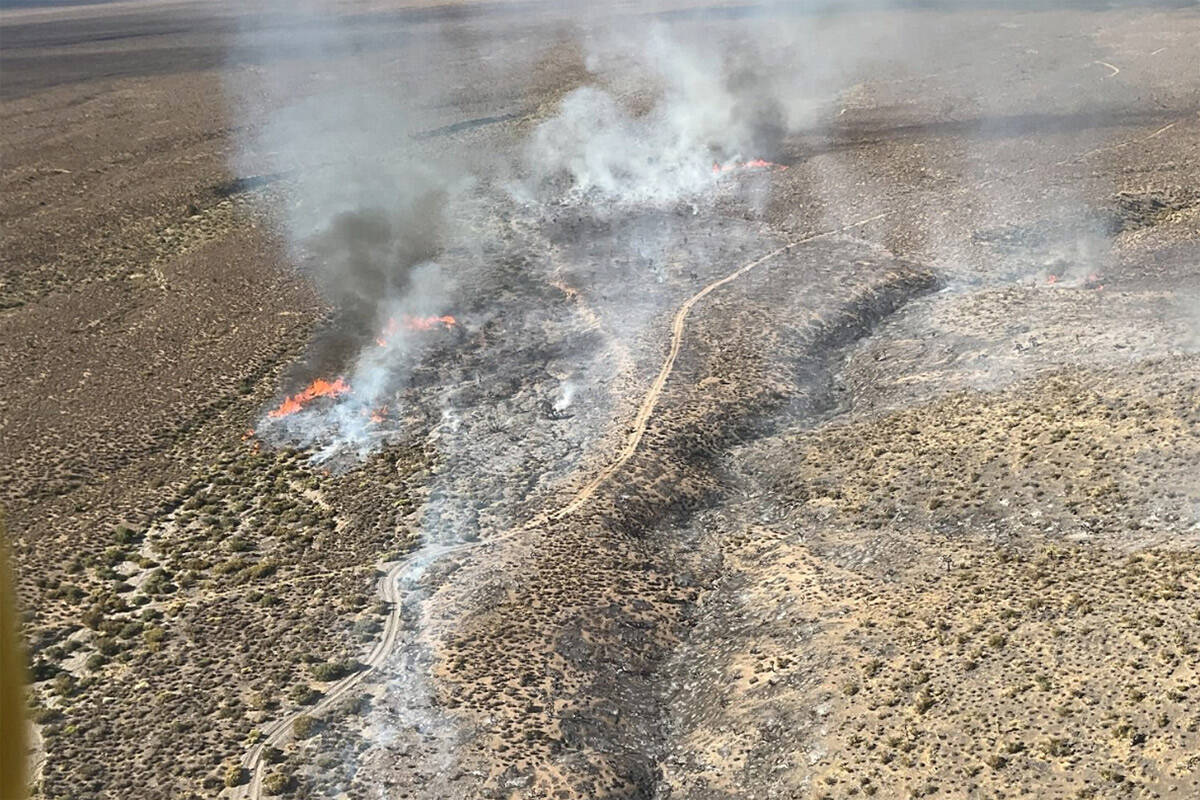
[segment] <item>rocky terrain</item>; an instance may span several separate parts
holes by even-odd
[[[266,22],[271,52],[240,50],[248,15],[234,3],[31,4],[0,10],[3,272],[0,278],[0,486],[29,652],[33,796],[46,798],[325,797],[377,798],[1188,797],[1200,790],[1200,563],[1200,96],[1191,44],[1200,34],[1195,4],[1145,1],[1123,10],[1081,1],[1044,4],[920,3],[816,13],[808,6],[614,6],[603,13],[516,3],[345,3],[337,7],[360,46],[343,51],[306,48],[306,28]],[[299,65],[313,94],[348,67],[407,97],[406,117],[387,137],[408,158],[472,174],[470,201],[451,205],[458,237],[436,254],[447,287],[429,313],[454,319],[404,332],[404,352],[321,281],[321,251],[291,242],[286,216],[306,198],[306,173],[242,168],[257,155],[235,97]],[[604,204],[527,157],[580,86],[603,87],[643,120],[661,106],[640,70],[588,56],[606,16],[739,54],[733,125],[779,87],[805,96],[804,117],[702,175],[701,190]],[[268,415],[315,377],[359,379],[362,352],[404,362],[351,447],[308,425],[343,406],[328,396],[297,417]],[[796,56],[805,69],[776,75],[767,66]],[[798,30],[780,45],[765,29]]]

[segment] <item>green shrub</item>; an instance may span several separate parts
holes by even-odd
[[[114,540],[120,545],[128,545],[140,540],[141,536],[137,532],[125,525],[118,525],[114,532]]]
[[[308,715],[300,715],[293,720],[292,726],[294,735],[299,739],[306,739],[316,734],[322,725],[318,719]]]
[[[62,720],[63,716],[62,712],[56,708],[47,708],[43,707],[38,709],[31,714],[32,721],[39,725],[45,725]]]
[[[226,548],[232,553],[247,552],[253,549],[253,544],[243,537],[237,536],[232,536],[226,542]]]
[[[121,651],[121,644],[114,639],[106,636],[107,637],[101,637],[95,640],[94,644],[98,651],[105,656],[112,657]]]
[[[102,605],[98,604],[90,608],[81,615],[81,621],[88,627],[94,629],[98,629],[105,617],[105,613]]]
[[[108,547],[105,551],[102,557],[102,563],[111,567],[120,564],[126,560],[126,551],[120,547]]]
[[[297,684],[289,691],[289,696],[292,701],[300,705],[310,705],[316,702],[323,694],[307,684]]]
[[[279,795],[288,791],[292,788],[293,782],[291,776],[280,773],[273,773],[264,779],[263,786],[265,792],[270,795]]]
[[[241,570],[247,567],[248,563],[244,558],[238,557],[233,557],[213,567],[213,571],[218,574],[227,575]]]
[[[338,661],[330,661],[314,665],[310,670],[315,680],[325,682],[336,681],[358,670],[361,666],[356,660],[340,660]]]
[[[232,765],[227,768],[224,777],[224,785],[231,788],[245,784],[249,779],[249,771],[240,765]]]
[[[376,618],[372,617],[364,617],[356,620],[353,627],[354,633],[360,636],[372,636],[380,631],[382,626],[380,621]]]
[[[62,671],[57,665],[41,659],[39,659],[30,666],[30,676],[34,682],[38,682],[51,679]]]
[[[67,697],[75,693],[77,686],[76,681],[70,673],[64,672],[60,672],[55,677],[53,683],[53,688],[56,694],[62,697]]]

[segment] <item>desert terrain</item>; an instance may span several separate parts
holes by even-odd
[[[1194,797],[1200,792],[1200,6],[1164,1],[749,3],[332,2],[302,5],[120,0],[108,3],[15,2],[0,6],[0,369],[0,493],[29,664],[30,792],[35,798],[634,798]]]

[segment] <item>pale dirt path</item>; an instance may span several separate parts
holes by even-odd
[[[559,519],[580,510],[601,486],[624,466],[636,452],[666,384],[671,375],[681,347],[687,319],[694,306],[715,290],[737,279],[756,267],[785,253],[800,245],[847,231],[887,217],[892,212],[885,212],[838,228],[817,233],[790,242],[740,267],[733,272],[705,286],[683,303],[672,318],[671,332],[672,336],[668,353],[657,376],[645,396],[633,423],[633,429],[617,458],[577,492],[573,500],[560,510],[551,515],[551,519]]]
[[[480,543],[472,542],[428,548],[419,548],[406,558],[393,564],[378,582],[380,599],[391,606],[382,635],[362,662],[363,668],[332,684],[320,701],[310,707],[299,708],[262,728],[262,737],[246,753],[241,760],[241,766],[250,772],[250,779],[246,785],[232,789],[230,798],[249,798],[256,800],[262,797],[266,766],[263,756],[269,747],[280,747],[292,739],[292,725],[297,718],[305,714],[316,716],[330,709],[340,700],[348,696],[363,680],[381,667],[392,653],[402,628],[402,603],[399,581],[411,567],[424,559],[431,561],[452,552],[468,549]]]

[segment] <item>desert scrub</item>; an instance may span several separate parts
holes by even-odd
[[[319,720],[309,715],[305,714],[294,718],[292,726],[294,735],[299,739],[306,739],[316,734],[322,725]]]
[[[249,576],[253,579],[261,579],[274,575],[278,568],[278,563],[271,561],[264,561],[255,565],[249,569]]]
[[[242,785],[248,781],[249,775],[248,770],[239,765],[232,765],[227,768],[225,772],[223,782],[225,786],[230,788]]]
[[[345,660],[329,661],[314,665],[310,670],[314,679],[323,682],[329,682],[338,680],[351,674],[362,667],[356,660],[350,659]]]
[[[289,692],[289,698],[295,703],[299,705],[310,705],[316,702],[322,696],[321,692],[312,687],[307,684],[296,684]]]
[[[1055,737],[1049,739],[1043,744],[1042,748],[1046,755],[1053,757],[1061,757],[1070,755],[1073,749],[1069,742],[1064,739]]]
[[[265,793],[272,795],[280,795],[290,790],[293,785],[293,781],[290,775],[277,772],[268,776],[264,779],[263,786]]]

